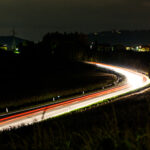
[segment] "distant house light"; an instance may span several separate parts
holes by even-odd
[[[2,45],[0,45],[0,49],[7,51],[8,49],[6,44]]]
[[[140,45],[139,48],[140,49],[143,47]]]
[[[18,51],[13,52],[16,54],[20,54],[20,52]]]
[[[126,47],[126,50],[131,50],[131,47]]]
[[[19,49],[20,48],[16,48],[14,52],[16,54],[20,54]]]
[[[136,50],[139,50],[139,46],[136,46]]]

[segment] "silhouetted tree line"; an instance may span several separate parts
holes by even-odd
[[[21,56],[38,57],[44,58],[47,57],[52,57],[64,59],[77,59],[77,60],[81,59],[87,55],[88,53],[89,48],[88,39],[86,35],[85,34],[77,33],[72,33],[66,34],[68,33],[61,34],[63,33],[54,32],[56,33],[47,33],[43,38],[41,42],[37,43],[29,42],[25,44],[22,43],[20,46],[21,54]]]
[[[39,57],[42,60],[47,60],[51,59],[58,60],[81,60],[88,60],[99,61],[118,65],[119,64],[125,65],[126,67],[130,66],[134,68],[141,69],[143,69],[149,72],[150,72],[150,61],[149,63],[150,57],[150,53],[148,52],[142,52],[126,51],[124,46],[122,45],[111,45],[108,43],[106,43],[99,45],[97,40],[91,43],[89,42],[88,35],[80,33],[60,33],[56,32],[54,33],[49,33],[45,34],[41,41],[37,43],[27,41],[19,45],[20,55],[17,55],[17,57],[25,58],[30,58],[33,60],[37,58],[39,61]],[[3,56],[13,56],[15,55],[11,52],[7,52],[2,50],[0,50],[0,55]]]

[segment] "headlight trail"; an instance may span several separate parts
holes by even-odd
[[[102,102],[107,99],[127,93],[132,91],[137,90],[150,84],[150,79],[145,75],[141,73],[139,73],[130,69],[123,68],[115,66],[103,64],[102,63],[88,62],[88,63],[110,70],[114,71],[125,76],[125,81],[122,82],[110,88],[82,96],[64,101],[53,104],[30,109],[29,110],[17,112],[16,114],[12,114],[1,116],[0,121],[0,131],[8,129],[12,129],[14,127],[19,127],[19,126],[32,124],[36,122],[39,122],[43,120],[61,115],[75,110],[78,109],[97,103]]]
[[[141,73],[139,73],[135,71],[128,69],[114,66],[102,64],[100,63],[96,63],[96,65],[101,67],[104,68],[114,71],[121,74],[125,76],[127,81],[127,84],[129,84],[130,88],[131,89],[133,90],[138,89],[145,86],[150,83],[150,79],[145,75]]]

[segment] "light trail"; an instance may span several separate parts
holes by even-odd
[[[13,114],[8,116],[4,116],[0,118],[0,131],[8,129],[12,129],[14,127],[19,127],[19,126],[32,124],[36,122],[39,122],[43,120],[61,115],[75,110],[78,109],[97,103],[102,102],[107,99],[121,95],[132,91],[137,90],[150,84],[150,79],[145,75],[141,73],[139,73],[130,69],[123,68],[115,66],[103,64],[102,63],[88,62],[89,63],[97,66],[103,68],[114,71],[125,76],[125,81],[118,83],[115,86],[108,89],[90,94],[85,95],[80,97],[71,99],[61,102],[53,104],[39,108],[35,108],[31,110],[28,110],[24,112],[18,112],[17,114]]]

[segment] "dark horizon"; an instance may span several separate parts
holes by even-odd
[[[150,29],[120,29],[104,30],[98,31],[88,32],[72,31],[68,32],[64,31],[60,31],[56,30],[57,31],[53,31],[49,32],[51,31],[44,32],[44,33],[40,35],[38,39],[36,38],[31,38],[30,35],[25,36],[20,34],[19,33],[15,28],[16,35],[15,33],[15,37],[17,38],[21,38],[22,39],[31,41],[36,42],[40,42],[44,36],[48,33],[57,33],[57,32],[62,34],[67,33],[67,34],[74,33],[72,34],[76,33],[88,35],[92,35],[90,34],[96,35],[101,33],[105,33],[109,32],[110,34],[110,32],[114,33],[117,32],[115,33],[123,32],[127,32],[125,31],[130,32],[135,32],[133,31],[138,32],[144,32],[142,31],[146,32],[144,31],[149,32],[150,30]],[[11,37],[13,36],[12,32],[14,29],[11,30],[11,28],[9,33],[7,33],[1,34],[0,32],[0,37]]]

